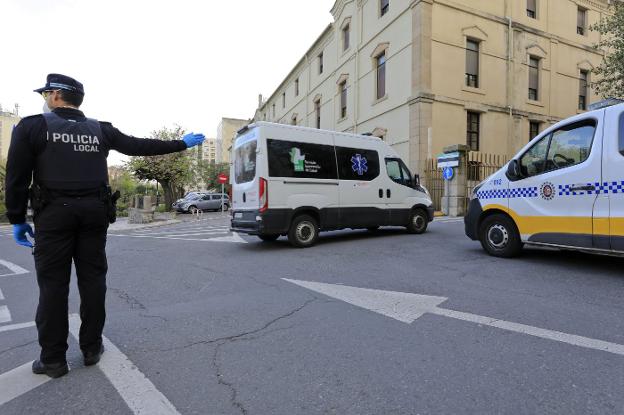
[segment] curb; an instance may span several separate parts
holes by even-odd
[[[115,226],[115,224],[111,224],[108,229],[108,231],[124,231],[156,227],[164,226],[183,222],[182,220],[176,219],[171,219],[173,220],[157,221],[145,224],[128,224],[127,222],[123,225]]]

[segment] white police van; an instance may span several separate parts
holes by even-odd
[[[433,217],[432,201],[426,189],[422,187],[393,149],[377,137],[333,132],[316,129],[263,122],[258,122],[240,130],[232,148],[231,182],[232,186],[232,230],[258,236],[264,241],[273,241],[285,234],[295,247],[310,247],[316,242],[320,231],[363,228],[374,230],[381,226],[405,226],[410,233],[423,234]]]
[[[524,244],[529,244],[609,254],[624,254],[624,104],[617,100],[608,100],[590,106],[591,111],[559,122],[538,135],[504,167],[475,188],[465,220],[467,237],[478,240],[489,254],[501,257],[511,257],[519,254]]]

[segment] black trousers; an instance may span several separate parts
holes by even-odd
[[[98,352],[102,343],[102,333],[105,321],[105,303],[107,263],[105,249],[108,224],[106,205],[99,198],[100,197],[55,197],[35,218],[35,243],[34,256],[40,295],[35,319],[41,351],[40,360],[44,363],[65,362],[68,345],[68,300],[72,259],[75,265],[79,292],[81,301],[80,310],[81,324],[79,338],[80,347],[83,352]]]

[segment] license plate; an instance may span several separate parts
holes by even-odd
[[[243,215],[242,212],[237,212],[239,213],[235,213],[234,218],[237,219],[242,219]]]

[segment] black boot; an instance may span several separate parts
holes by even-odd
[[[85,366],[89,366],[97,364],[100,360],[101,356],[104,352],[104,347],[102,344],[98,352],[87,352],[83,353],[84,359],[84,364]]]
[[[69,368],[66,362],[60,363],[56,363],[44,364],[39,360],[35,360],[32,365],[32,372],[35,374],[44,374],[52,378],[58,378],[68,373]]]

